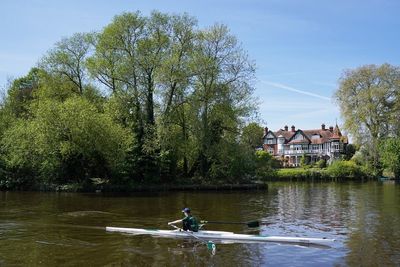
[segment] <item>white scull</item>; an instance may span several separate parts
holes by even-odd
[[[258,235],[240,234],[236,234],[232,232],[218,231],[211,231],[201,230],[197,232],[191,232],[191,234],[199,238],[202,238],[208,240],[214,240],[246,242],[277,242],[294,243],[305,244],[328,245],[336,240],[333,239],[323,238],[295,237],[271,236]],[[148,229],[132,228],[110,227],[106,227],[106,231],[115,232],[120,232],[139,235],[143,235],[143,234],[155,236],[169,237],[173,237],[192,238],[192,236],[182,231],[176,230],[166,230]]]

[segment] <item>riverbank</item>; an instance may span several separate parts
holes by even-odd
[[[326,181],[331,181],[338,182],[351,180],[358,181],[368,180],[372,180],[375,178],[371,175],[368,175],[359,168],[349,168],[345,166],[337,166],[339,167],[323,168],[285,168],[279,169],[272,175],[266,178],[266,181],[311,181],[315,180]]]
[[[255,183],[253,184],[204,184],[182,185],[142,185],[129,188],[117,186],[113,186],[105,187],[99,190],[105,192],[140,192],[173,191],[226,191],[249,190],[267,190],[269,186],[265,183]]]
[[[136,192],[154,192],[177,191],[235,191],[268,190],[268,185],[263,182],[257,183],[235,184],[158,184],[136,185],[110,184],[103,182],[94,181],[93,183],[77,184],[79,183],[58,185],[54,184],[50,185],[41,185],[35,186],[27,190],[20,190],[16,189],[6,190],[0,190],[1,191],[26,191],[49,192],[86,192],[90,193],[97,192],[97,193],[104,192],[112,192],[116,193],[119,192],[123,193]]]

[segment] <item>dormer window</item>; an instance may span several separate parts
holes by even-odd
[[[322,137],[318,134],[313,134],[311,137],[312,140],[319,139]]]

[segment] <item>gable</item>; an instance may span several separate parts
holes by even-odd
[[[310,143],[311,141],[305,134],[302,130],[297,130],[290,140],[289,139],[289,143]]]
[[[300,132],[298,132],[293,136],[292,140],[297,140],[295,141],[303,140],[305,139],[304,135]]]
[[[271,132],[269,132],[266,137],[266,138],[270,139],[271,138],[275,138],[274,134]]]

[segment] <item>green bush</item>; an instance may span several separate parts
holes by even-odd
[[[276,173],[276,178],[284,180],[291,180],[293,179],[298,180],[319,179],[324,179],[329,178],[325,170],[323,170],[311,168],[303,169],[305,168],[287,168],[283,169],[279,169]]]
[[[355,163],[354,161],[341,161],[337,160],[339,161],[334,161],[327,169],[327,174],[333,178],[358,178],[363,177],[365,176],[360,166]]]

